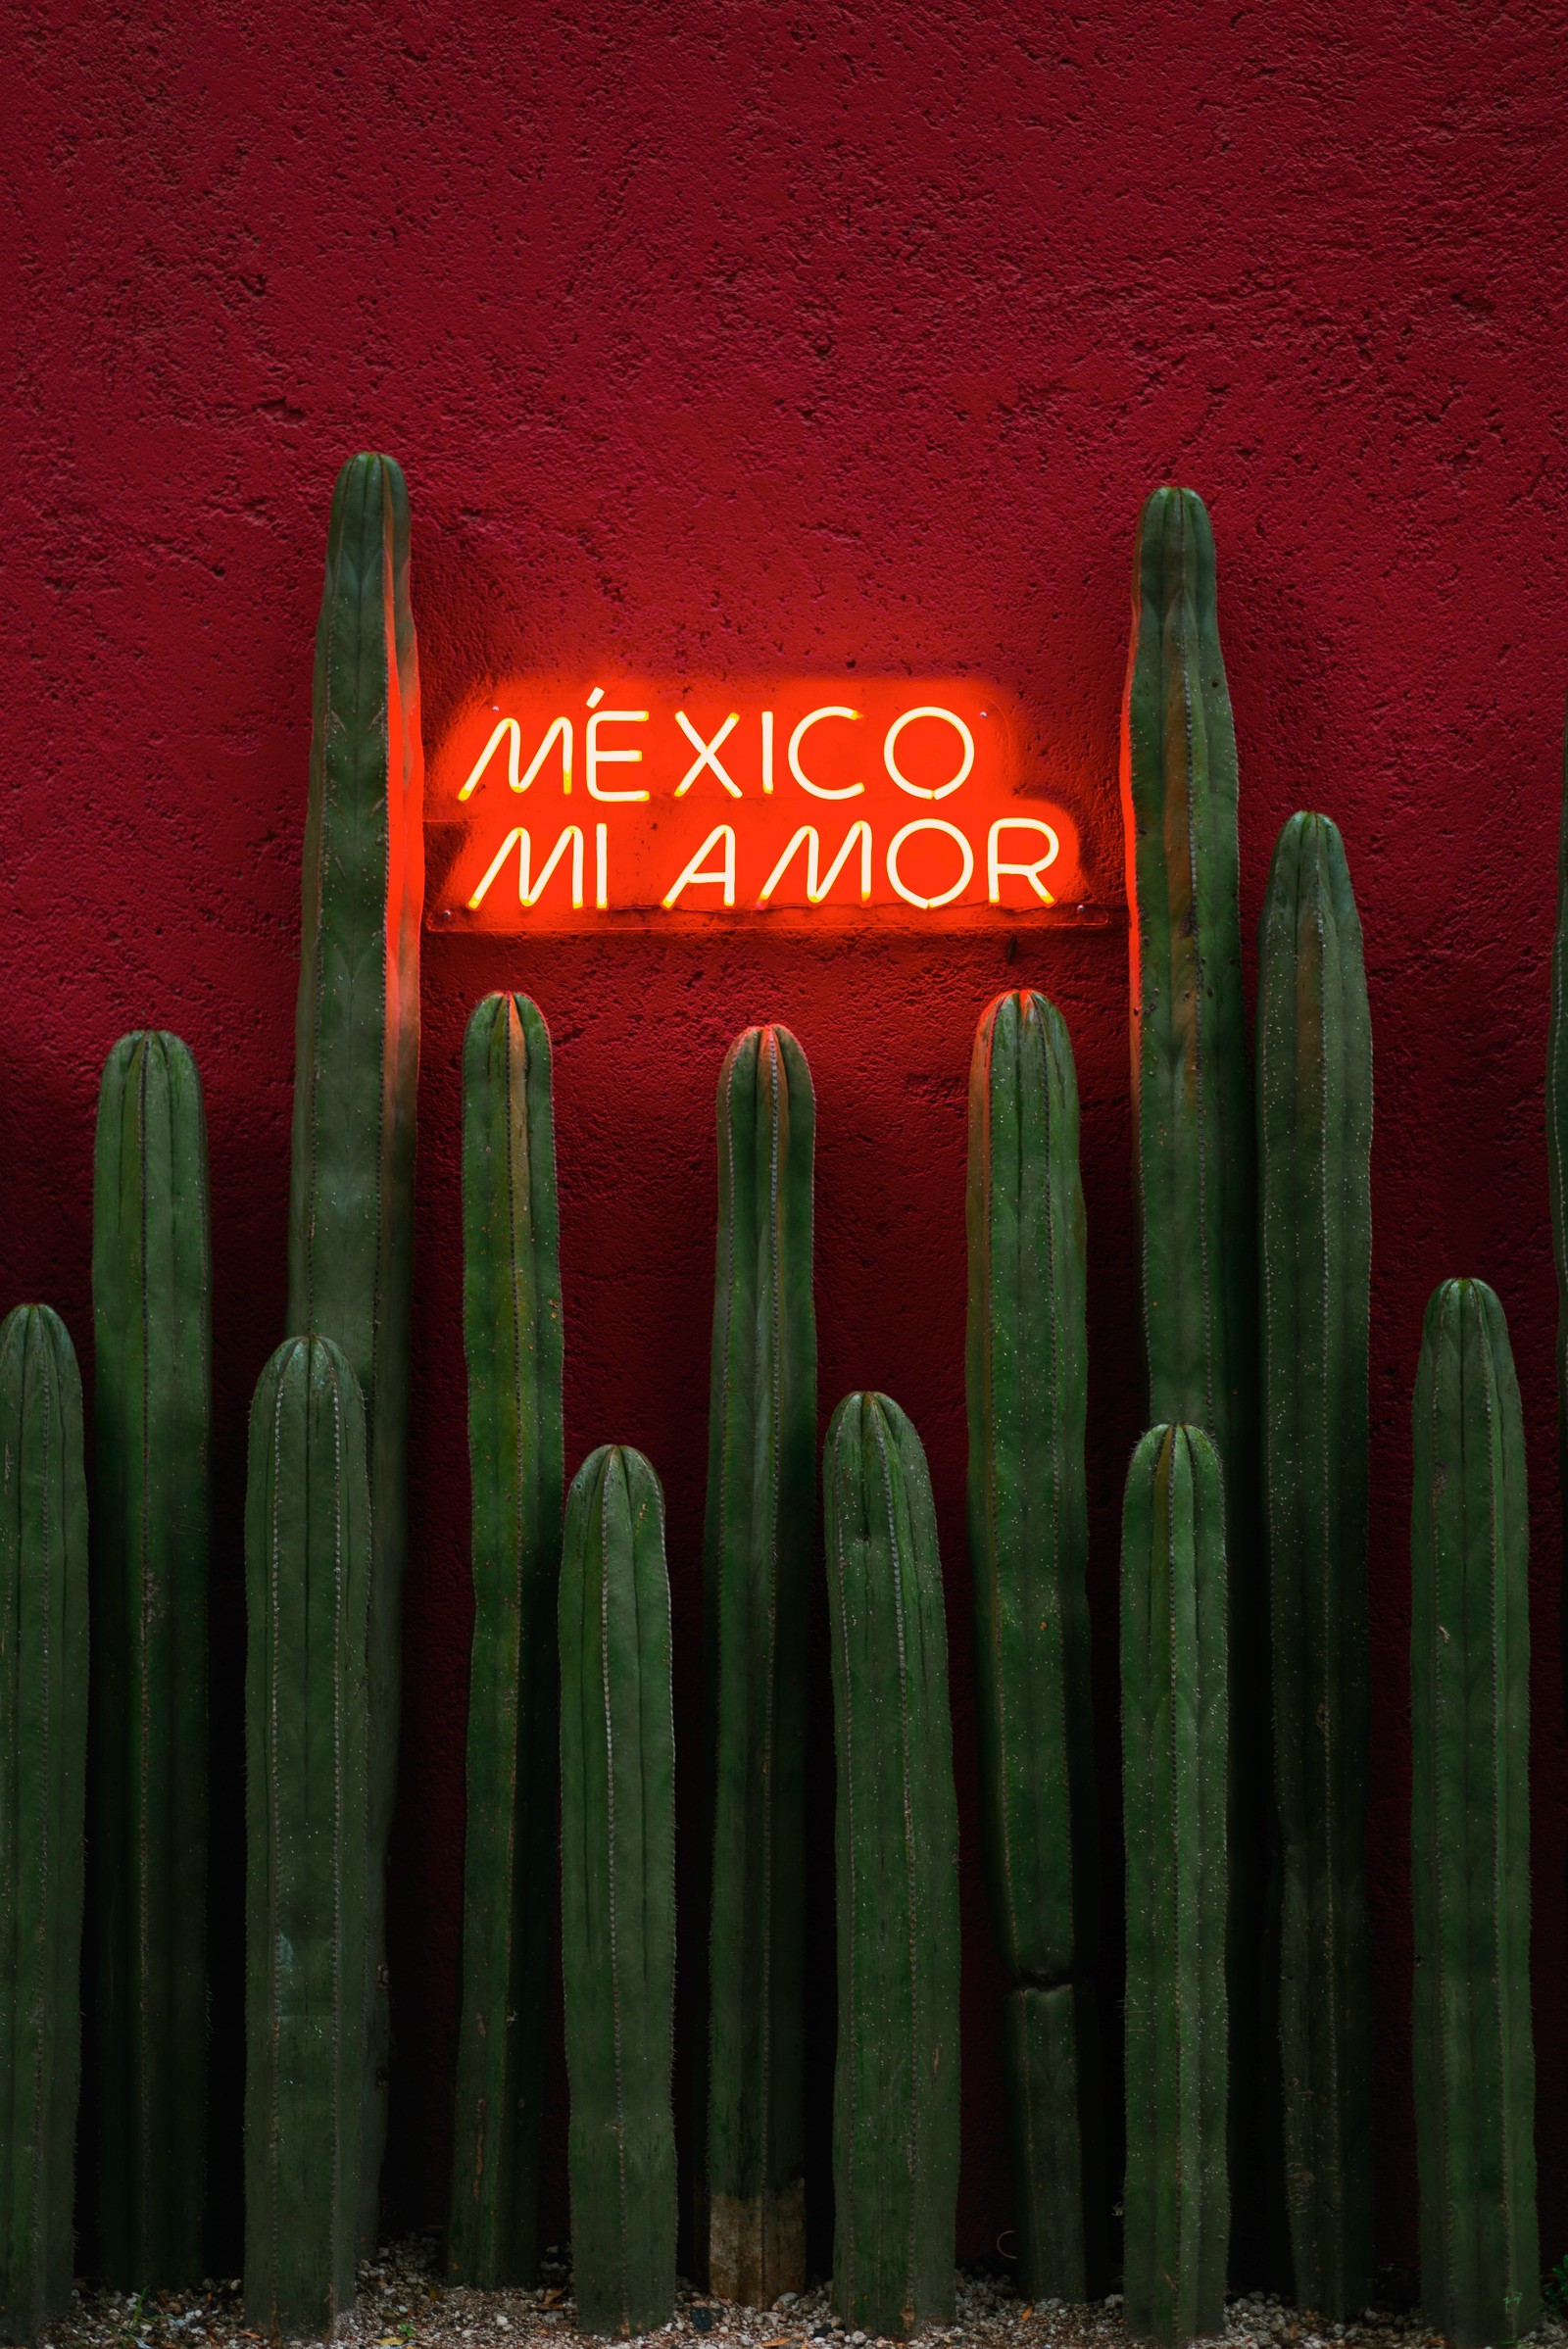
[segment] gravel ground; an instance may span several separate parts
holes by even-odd
[[[544,2281],[538,2290],[490,2293],[445,2287],[438,2278],[434,2240],[399,2242],[361,2270],[357,2308],[342,2335],[370,2349],[568,2349],[585,2338],[574,2327],[568,2270],[561,2259],[547,2255]],[[88,2286],[77,2291],[69,2318],[52,2327],[43,2349],[234,2349],[262,2337],[245,2329],[237,2279],[182,2296],[137,2301]],[[1078,2307],[1051,2301],[1026,2306],[1008,2280],[980,2271],[958,2272],[955,2325],[926,2332],[924,2340],[1004,2349],[1121,2349],[1126,2340],[1119,2295]],[[846,2328],[832,2314],[825,2284],[762,2312],[715,2301],[682,2284],[675,2318],[648,2340],[679,2343],[703,2341],[712,2349],[801,2349],[813,2340],[858,2349],[868,2336]],[[1232,2349],[1417,2349],[1438,2341],[1416,2314],[1390,2307],[1371,2307],[1357,2325],[1320,2329],[1272,2299],[1256,2296],[1230,2302],[1222,2341]],[[1548,2317],[1530,2337],[1544,2349],[1568,2349],[1568,2322]]]

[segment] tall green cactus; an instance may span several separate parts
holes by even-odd
[[[1092,1970],[1097,1945],[1098,1861],[1087,1601],[1085,1222],[1078,1157],[1078,1101],[1071,1042],[1059,1014],[1042,995],[1029,991],[999,996],[978,1023],[969,1080],[967,1387],[969,1429],[968,1526],[974,1589],[982,1804],[992,1913],[1010,1981],[1004,2043],[1017,2203],[1020,2286],[1031,2296],[1084,2300],[1102,2283],[1104,2200],[1099,2161],[1099,2039]]]
[[[812,1248],[813,1092],[804,1052],[785,1028],[749,1028],[728,1051],[718,1088],[719,1199],[705,1544],[710,1729],[714,1762],[707,2165],[709,2286],[728,2299],[763,2306],[806,2283],[803,2062],[806,1672],[807,1627],[815,1534],[816,1404]]]
[[[549,1029],[536,1006],[523,996],[488,995],[471,1015],[464,1049],[464,1321],[467,1367],[474,1608],[469,1691],[462,2018],[458,2052],[449,2262],[454,2278],[486,2288],[532,2279],[537,2268],[537,2191],[546,2026],[550,2001],[559,1759],[556,1615],[560,1582],[564,1474],[562,1311]]]
[[[247,1876],[244,2300],[248,2325],[264,2332],[325,2334],[353,2305],[361,2174],[364,2066],[370,1999],[368,1895],[370,1528],[364,1415],[359,1387],[345,1356],[328,1339],[286,1340],[263,1371],[251,1411],[245,1535],[248,1640],[245,1694]]]
[[[361,2242],[368,2247],[376,2230],[379,2175],[385,2138],[389,2010],[385,1964],[384,1865],[396,1789],[401,1683],[401,1596],[406,1547],[405,1484],[416,1103],[418,1050],[418,937],[423,889],[422,774],[416,649],[409,593],[409,507],[402,472],[390,458],[363,454],[346,463],[334,487],[317,645],[296,1051],[289,1239],[288,1331],[324,1334],[341,1347],[364,1393],[374,1542],[371,1589],[369,1934],[376,1990],[367,2070]]]
[[[70,1337],[49,1307],[29,1304],[13,1310],[0,1327],[0,2341],[26,2341],[70,2301],[73,2277],[74,2147],[80,2066],[80,1961],[88,1656],[87,1525],[80,1381]]]
[[[674,1948],[674,1835],[670,1616],[662,1492],[651,1465],[635,1450],[603,1445],[583,1463],[568,1493],[560,1591],[563,1948],[570,2115],[568,2143],[573,2269],[579,2325],[588,2331],[627,2337],[662,2325],[674,2311],[676,2178],[671,2101]]]
[[[1343,2322],[1364,2306],[1372,2273],[1372,2143],[1369,1944],[1364,1867],[1370,1706],[1366,1577],[1372,1051],[1360,929],[1340,834],[1327,817],[1298,812],[1283,828],[1271,866],[1259,940],[1258,1070],[1264,1504],[1271,1611],[1275,1786],[1280,1826],[1279,2015],[1285,2187],[1296,2299],[1322,2318]]]
[[[1530,1985],[1528,1510],[1521,1407],[1503,1311],[1494,1294],[1479,1280],[1444,1282],[1428,1304],[1415,1393],[1412,1601],[1414,2043],[1423,2302],[1430,2320],[1459,2349],[1513,2342],[1534,2323],[1541,2306],[1534,2133],[1535,2087]]]
[[[98,1112],[93,1221],[95,1357],[95,1539],[98,1558],[95,1789],[98,1962],[99,2221],[104,2271],[119,2285],[184,2285],[203,2275],[206,2107],[207,1656],[211,1297],[206,1134],[200,1079],[189,1050],[173,1035],[140,1031],[117,1043],[104,1069]]]
[[[1125,2049],[1127,2165],[1124,2195],[1126,2322],[1130,2332],[1172,2345],[1221,2328],[1231,2207],[1227,2152],[1228,2042],[1226,1968],[1228,1700],[1226,1562],[1221,1473],[1213,1445],[1199,1428],[1164,1425],[1147,1432],[1135,1451],[1127,1481],[1123,1515],[1121,1651],[1127,1940]]]
[[[1563,1636],[1560,1641],[1565,1720],[1568,1716],[1568,734],[1565,730],[1559,832],[1557,907],[1553,946],[1545,1088],[1545,1116],[1549,1192],[1559,1306],[1557,1336],[1559,1491],[1565,1542],[1561,1587]]]
[[[837,1408],[828,1432],[823,1475],[836,1731],[839,2031],[834,2098],[835,2306],[849,2325],[898,2336],[952,2318],[958,2140],[958,1926],[956,1841],[943,1590],[929,1476],[919,1439],[907,1418],[885,1395],[853,1394]]]
[[[1207,513],[1196,492],[1165,485],[1149,496],[1140,517],[1134,586],[1134,623],[1123,714],[1122,771],[1131,915],[1133,1092],[1150,1421],[1200,1425],[1215,1443],[1224,1474],[1231,1620],[1231,2117],[1237,2267],[1255,2269],[1261,2255],[1263,2042],[1260,2006],[1267,1854],[1271,1832],[1267,1607],[1257,1541],[1256,1143],[1249,1063],[1238,895],[1238,759],[1216,619],[1214,543]]]

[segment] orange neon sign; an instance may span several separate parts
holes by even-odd
[[[426,800],[431,925],[492,933],[627,926],[671,929],[745,918],[776,926],[822,928],[892,923],[920,928],[1047,918],[1077,906],[1084,895],[1077,829],[1068,807],[1030,768],[1019,721],[995,692],[967,681],[846,677],[749,686],[638,679],[564,686],[523,679],[489,691],[460,710],[432,761]]]

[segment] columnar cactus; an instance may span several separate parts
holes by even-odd
[[[363,1404],[351,1366],[328,1339],[287,1340],[264,1369],[251,1411],[245,1535],[248,1639],[245,1693],[247,1872],[244,2301],[248,2325],[266,2334],[326,2334],[353,2305],[371,1954],[368,1938],[369,1512]]]
[[[206,2133],[207,1638],[211,1303],[206,1135],[200,1079],[189,1050],[174,1036],[142,1031],[120,1040],[104,1068],[97,1123],[93,1223],[95,1387],[94,1528],[98,1562],[95,1792],[98,1959],[99,2224],[104,2271],[120,2285],[184,2285],[202,2276]]]
[[[1131,902],[1133,1097],[1150,1422],[1186,1422],[1205,1429],[1217,1447],[1224,1475],[1231,1618],[1232,1881],[1230,1978],[1233,2163],[1240,2260],[1255,2259],[1261,2227],[1261,1988],[1265,1861],[1270,1833],[1267,1604],[1257,1548],[1255,1140],[1238,910],[1237,753],[1216,619],[1214,543],[1208,515],[1196,492],[1165,485],[1147,499],[1140,520],[1134,585],[1134,625],[1123,713],[1122,772]]]
[[[80,1962],[88,1651],[87,1522],[79,1374],[67,1330],[48,1306],[16,1307],[0,1327],[0,2341],[26,2341],[71,2299],[74,2260],[74,2164],[80,2064]]]
[[[324,1334],[341,1347],[364,1393],[374,1540],[371,1587],[370,1841],[368,1919],[376,1989],[367,2075],[361,2244],[373,2240],[385,2125],[389,2012],[384,1958],[384,1864],[396,1788],[401,1684],[401,1596],[406,1547],[405,1482],[416,1101],[418,1049],[418,937],[423,889],[422,774],[416,649],[409,593],[409,507],[402,473],[392,459],[363,454],[345,464],[334,488],[317,646],[298,1005],[289,1237],[288,1331]]]
[[[714,1754],[707,2171],[709,2285],[726,2298],[761,2306],[806,2283],[803,2082],[806,1645],[815,1527],[816,1407],[812,1248],[813,1093],[804,1052],[785,1028],[749,1028],[727,1053],[718,1088],[719,1198],[705,1551],[710,1725]]]
[[[1124,2199],[1125,2316],[1130,2332],[1173,2345],[1221,2328],[1231,2202],[1227,2154],[1228,2041],[1225,1951],[1228,1896],[1225,1799],[1228,1750],[1227,1599],[1222,1479],[1213,1445],[1199,1428],[1165,1425],[1146,1433],[1135,1452],[1127,1480],[1123,1524],[1121,1643],[1127,1936],[1125,2053],[1127,2161]]]
[[[537,2191],[545,2035],[550,1999],[559,1757],[556,1616],[560,1580],[564,1475],[563,1335],[549,1032],[537,1007],[523,996],[490,995],[473,1011],[464,1051],[464,1325],[467,1366],[474,1612],[469,1687],[462,2018],[458,2052],[449,2262],[454,2278],[486,2288],[533,2279],[537,2263]]]
[[[1071,1042],[1059,1014],[1042,995],[1026,992],[999,996],[978,1023],[969,1083],[967,1386],[969,1428],[968,1525],[974,1590],[982,1803],[992,1913],[1011,1983],[1004,2037],[1017,2199],[1020,2286],[1031,2296],[1085,2300],[1101,2281],[1104,2202],[1098,2161],[1099,2052],[1092,1970],[1097,1940],[1098,1864],[1087,1603],[1085,1220],[1078,1158],[1078,1101]]]
[[[649,1463],[634,1450],[603,1445],[584,1462],[568,1493],[560,1591],[563,1951],[570,2109],[568,2148],[573,2267],[578,2322],[585,2330],[622,2337],[649,2331],[670,2319],[675,2293],[676,2179],[671,2095],[674,1948],[674,1839],[670,1616],[661,1488]]]
[[[1279,2018],[1285,2185],[1296,2300],[1323,2318],[1344,2322],[1365,2304],[1372,2269],[1372,2141],[1369,1950],[1364,1863],[1369,1720],[1366,1555],[1372,1052],[1360,929],[1340,834],[1328,818],[1298,812],[1284,827],[1274,854],[1260,932],[1257,1038],[1263,1394],[1263,1494],[1271,1611],[1275,1786],[1280,1827]]]
[[[839,2032],[834,2095],[835,2306],[849,2325],[898,2336],[952,2318],[958,2127],[958,1931],[956,1800],[953,1780],[943,1589],[929,1478],[916,1431],[888,1396],[855,1393],[835,1411],[825,1446],[824,1487],[836,1737]]]
[[[1495,1295],[1479,1280],[1443,1283],[1428,1305],[1415,1394],[1412,1585],[1414,2042],[1423,2304],[1432,2323],[1459,2349],[1514,2342],[1541,2311],[1534,2138],[1535,2090],[1529,1960],[1529,1613],[1527,1492],[1520,1400],[1503,1313]]]
[[[1568,1539],[1568,736],[1565,732],[1563,770],[1564,780],[1559,828],[1557,911],[1552,955],[1548,1043],[1545,1081],[1545,1114],[1549,1192],[1559,1306],[1557,1337],[1559,1490],[1562,1503],[1564,1534]],[[1564,1710],[1568,1719],[1568,1639],[1562,1641]],[[1562,1590],[1565,1622],[1568,1618],[1568,1555],[1565,1551]]]

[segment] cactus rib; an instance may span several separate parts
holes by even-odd
[[[396,1789],[401,1680],[401,1596],[406,1546],[405,1487],[416,1101],[418,1052],[418,934],[423,889],[422,779],[416,649],[409,593],[409,507],[402,472],[390,458],[361,454],[344,465],[333,491],[322,604],[317,637],[309,806],[306,835],[290,1200],[288,1332],[324,1334],[341,1347],[364,1393],[374,1542],[371,1593],[371,1822],[368,1922],[376,1986],[367,2079],[361,2246],[373,2242],[385,2128],[389,2013],[385,1968],[384,1865]]]
[[[470,1016],[464,1051],[464,1310],[472,1504],[473,1633],[469,1684],[462,2013],[456,2096],[449,2264],[453,2277],[485,2288],[532,2280],[537,2267],[537,2190],[546,2025],[550,1994],[559,1756],[556,1618],[560,1577],[564,1469],[562,1398],[563,1344],[550,1042],[543,1016],[525,996],[489,995]]]
[[[673,2312],[675,2285],[676,2182],[671,2099],[674,1948],[673,1738],[669,1591],[665,1566],[662,1494],[651,1466],[634,1450],[603,1445],[584,1462],[568,1493],[560,1590],[563,1955],[570,2103],[569,2161],[573,2269],[579,2325],[588,2331],[624,2337],[662,2325]]]
[[[98,1933],[99,2221],[104,2270],[121,2286],[184,2285],[202,2276],[206,2129],[207,1626],[211,1307],[206,1138],[200,1079],[189,1051],[175,1036],[144,1031],[120,1040],[104,1068],[97,1122],[93,1230],[95,1351],[95,1534],[98,1561],[96,1845]]]
[[[804,1763],[807,1620],[815,1527],[816,1412],[812,1248],[813,1093],[804,1052],[785,1028],[750,1028],[728,1052],[718,1086],[719,1197],[705,1550],[710,1726],[714,1762],[707,2164],[709,2286],[725,2298],[762,2307],[805,2285],[803,1994],[805,1912]]]
[[[1423,2301],[1430,2320],[1459,2349],[1513,2342],[1532,2325],[1541,2308],[1534,2135],[1535,2086],[1530,1985],[1528,1509],[1520,1398],[1501,1305],[1485,1283],[1462,1279],[1442,1284],[1428,1306],[1415,1393],[1412,1578],[1414,2039]]]
[[[956,1841],[943,1590],[929,1478],[917,1434],[904,1413],[885,1395],[856,1393],[840,1404],[828,1431],[824,1468],[832,1666],[836,1720],[839,2031],[834,2098],[835,2306],[848,2325],[896,2336],[952,2319],[958,2139],[958,1936]]]
[[[1158,1425],[1141,1439],[1128,1473],[1123,1519],[1121,1653],[1127,1908],[1125,2286],[1128,2331],[1171,2345],[1221,2328],[1231,2201],[1227,2157],[1228,2037],[1226,1967],[1227,1851],[1225,1806],[1228,1702],[1226,1567],[1221,1475],[1214,1448],[1202,1430]]]
[[[978,1023],[969,1082],[967,1392],[969,1420],[968,1526],[974,1589],[982,1804],[992,1911],[1004,1962],[1013,1982],[1004,2037],[1019,2220],[1020,2287],[1030,2296],[1084,2301],[1099,2284],[1103,2261],[1103,2198],[1098,2169],[1098,2059],[1092,1974],[1097,1934],[1098,1864],[1087,1603],[1085,1216],[1078,1161],[1078,1099],[1070,1040],[1059,1014],[1040,994],[1001,995]]]
[[[80,1962],[88,1652],[87,1530],[80,1381],[70,1337],[50,1307],[24,1304],[0,1324],[0,2086],[6,2113],[0,2131],[0,2340],[26,2341],[71,2300],[74,2263],[74,2169],[80,2065]]]

